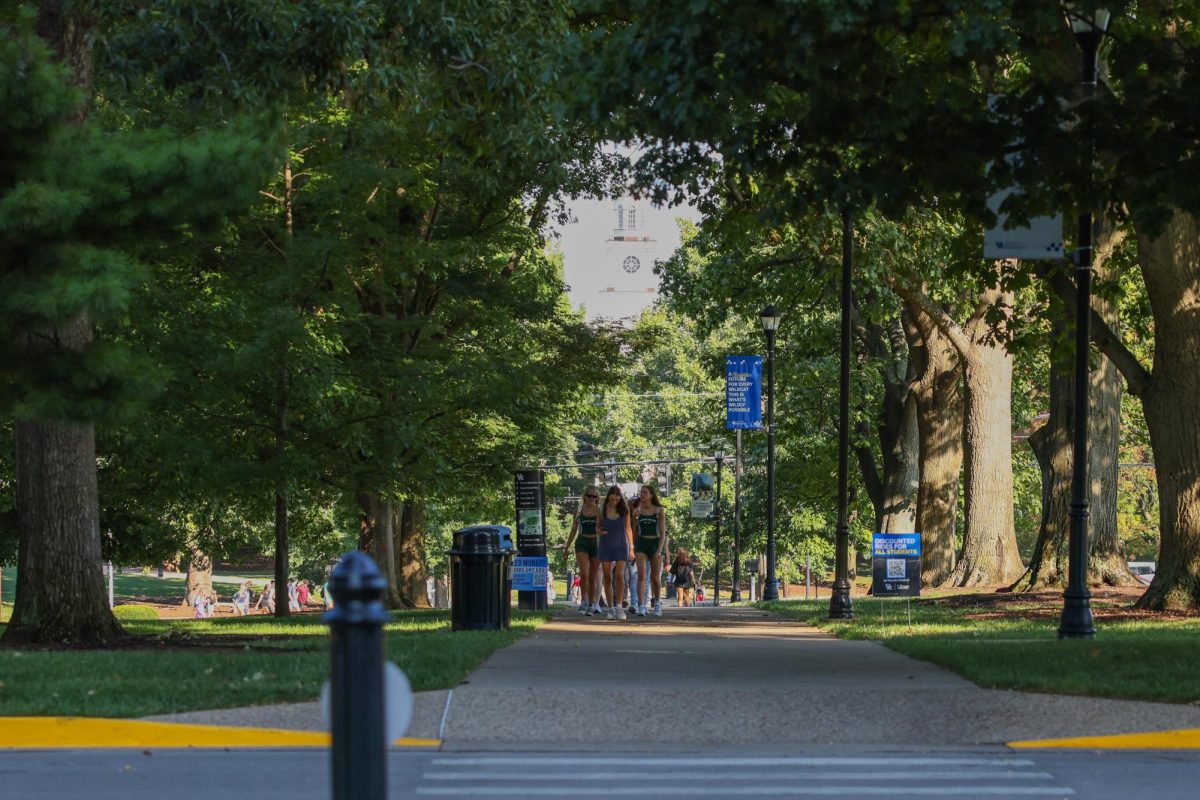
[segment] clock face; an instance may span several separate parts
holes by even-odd
[[[640,268],[641,264],[639,259],[633,255],[625,258],[622,265],[624,270],[628,273],[636,273]]]

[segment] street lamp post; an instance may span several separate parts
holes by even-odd
[[[780,321],[780,313],[773,304],[762,309],[760,316],[767,343],[767,414],[766,418],[767,436],[767,522],[766,573],[762,596],[762,600],[777,600],[779,595],[776,573],[775,506],[775,475],[774,372],[775,337]]]
[[[1093,224],[1090,174],[1094,156],[1094,125],[1086,124],[1085,166],[1088,172],[1083,208],[1079,217],[1076,257],[1076,308],[1073,441],[1072,454],[1072,497],[1069,515],[1068,580],[1058,634],[1060,639],[1093,638],[1095,631],[1090,603],[1091,595],[1087,584],[1089,495],[1088,487],[1089,351],[1093,249]],[[1082,53],[1082,83],[1090,95],[1087,99],[1089,106],[1095,102],[1097,83],[1097,52],[1110,20],[1109,10],[1101,8],[1086,12],[1068,4],[1066,8],[1067,19]]]
[[[721,527],[721,492],[722,470],[724,458],[724,453],[719,451],[715,454],[716,470],[716,482],[713,514],[715,526],[715,556],[713,598],[714,609],[720,605],[720,591],[719,587],[720,577]]]
[[[852,302],[851,273],[852,263],[852,223],[849,211],[842,211],[842,246],[840,360],[839,442],[838,479],[838,517],[835,538],[835,577],[830,600],[829,619],[852,619],[853,613],[850,589],[848,555],[849,548],[848,499],[849,460],[849,409],[851,342],[851,320],[850,313]]]

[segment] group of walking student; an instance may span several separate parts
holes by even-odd
[[[660,588],[663,560],[667,552],[667,536],[664,510],[654,486],[641,486],[638,499],[628,504],[619,486],[610,487],[601,501],[598,487],[587,487],[564,548],[565,557],[573,544],[581,578],[580,612],[589,616],[605,615],[607,619],[626,620],[628,615],[621,602],[626,590],[625,564],[632,562],[636,565],[635,590],[631,592],[630,613],[641,617],[662,615]],[[691,567],[686,551],[681,549],[682,560],[686,565],[685,579],[690,587]],[[609,598],[605,609],[601,605],[601,597]]]

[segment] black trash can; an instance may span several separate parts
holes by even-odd
[[[511,586],[510,561],[501,545],[501,526],[474,526],[454,532],[453,537],[454,546],[450,551],[451,614],[452,630],[493,630],[507,627],[507,603],[500,602],[506,586]]]

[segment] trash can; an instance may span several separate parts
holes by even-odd
[[[511,587],[510,565],[511,558],[502,547],[501,526],[470,526],[453,533],[453,548],[448,552],[450,563],[451,618],[452,630],[487,630],[507,627],[507,603],[501,603],[502,598],[507,599],[506,587]]]

